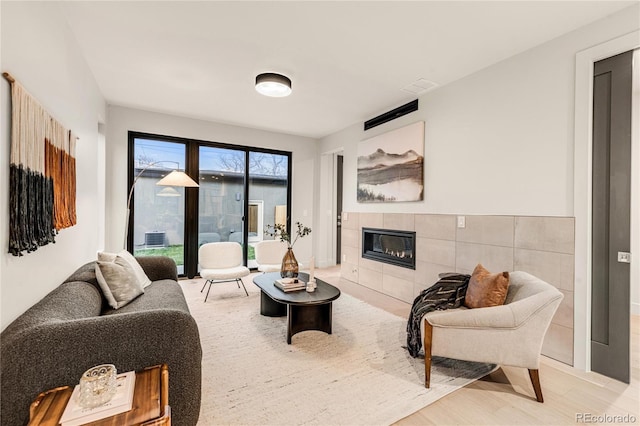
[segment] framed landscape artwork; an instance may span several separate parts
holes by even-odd
[[[377,202],[403,202],[422,201],[424,197],[424,121],[420,121],[413,124],[361,141],[358,147],[357,172],[357,201],[362,203]]]

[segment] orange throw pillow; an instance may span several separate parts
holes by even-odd
[[[464,305],[469,308],[474,308],[489,307],[503,305],[506,298],[509,282],[509,273],[505,272],[492,274],[479,263],[475,268],[470,279],[466,293]]]

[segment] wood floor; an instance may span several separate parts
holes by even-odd
[[[631,327],[632,362],[631,383],[625,384],[598,374],[581,372],[567,365],[543,356],[540,367],[540,379],[545,402],[539,404],[535,399],[535,395],[526,369],[502,367],[489,375],[443,398],[396,423],[400,426],[432,425],[564,425],[586,423],[611,424],[640,424],[640,316],[633,316]],[[317,270],[317,276],[339,288],[344,292],[392,313],[407,318],[411,305],[340,278],[340,271],[338,267]],[[616,419],[611,417],[595,419],[596,416],[627,416]]]

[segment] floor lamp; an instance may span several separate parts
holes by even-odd
[[[199,187],[198,183],[191,178],[184,172],[179,170],[179,163],[172,161],[158,161],[146,165],[135,177],[129,192],[127,201],[127,205],[125,225],[123,249],[127,249],[127,243],[130,212],[130,206],[134,189],[138,180],[144,172],[153,166],[162,163],[172,163],[177,165],[176,170],[172,170],[171,172],[156,183],[156,185],[169,187],[173,186],[178,187]]]

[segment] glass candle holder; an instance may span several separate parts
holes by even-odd
[[[84,372],[80,380],[80,386],[78,398],[78,404],[84,408],[93,408],[104,404],[111,400],[115,394],[117,389],[117,383],[116,378],[117,372],[116,367],[112,364],[103,364],[91,368]]]

